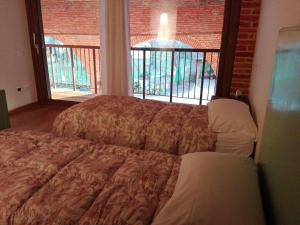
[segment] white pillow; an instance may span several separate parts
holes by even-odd
[[[242,132],[233,132],[231,133],[218,133],[217,136],[216,148],[215,150],[216,152],[227,153],[231,153],[236,154],[242,156],[250,157],[253,151],[254,147],[254,140],[250,136],[245,134]]]
[[[230,154],[202,152],[200,153],[192,153],[183,155],[178,180],[173,195],[156,217],[152,225],[264,225],[264,217],[258,182],[258,178],[255,163],[251,159]]]
[[[208,105],[208,113],[209,127],[213,132],[222,133],[241,132],[245,134],[250,136],[251,138],[256,139],[257,133],[257,129],[255,124],[250,113],[249,106],[242,102],[236,100],[228,99],[217,99],[212,101]]]

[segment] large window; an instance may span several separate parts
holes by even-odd
[[[141,98],[149,98],[164,101],[179,102],[195,104],[206,104],[216,92],[217,82],[219,74],[220,52],[222,37],[225,0],[129,0],[130,31],[131,53],[132,84],[134,96]],[[100,92],[100,19],[99,0],[78,0],[74,1],[62,0],[41,0],[42,17],[45,37],[48,78],[50,85],[52,98],[68,100],[82,100],[82,96],[92,97]]]

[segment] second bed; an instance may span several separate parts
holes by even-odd
[[[107,144],[112,144],[140,149],[152,150],[181,155],[193,152],[213,151],[227,153],[232,153],[247,156],[252,154],[256,137],[256,127],[247,104],[235,100],[227,99],[220,99],[212,101],[206,106],[194,106],[182,104],[167,103],[151,100],[142,100],[134,97],[112,96],[100,96],[76,105],[68,109],[59,115],[54,122],[53,131],[56,136],[77,137],[91,140],[95,142],[102,141]]]

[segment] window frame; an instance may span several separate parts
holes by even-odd
[[[33,62],[35,75],[38,103],[45,104],[53,102],[68,102],[61,100],[52,100],[51,97],[48,73],[46,53],[44,38],[42,18],[41,5],[40,0],[25,0],[27,14],[28,26],[31,48]],[[217,80],[216,96],[221,97],[229,97],[233,73],[236,46],[240,20],[241,0],[225,0],[223,27],[221,43],[219,67],[218,70],[219,72]]]

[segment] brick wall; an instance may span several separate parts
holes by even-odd
[[[224,4],[224,0],[173,0],[173,5],[167,4],[168,0],[130,0],[130,16],[131,38],[131,45],[133,46],[145,41],[157,38],[159,21],[159,17],[162,12],[166,12],[169,16],[170,36],[175,39],[183,42],[195,48],[220,48],[223,18]],[[45,35],[55,38],[65,44],[82,45],[100,45],[99,34],[99,25],[100,21],[99,12],[99,0],[41,0]],[[240,26],[239,30],[231,92],[234,93],[236,89],[241,89],[246,96],[248,91],[252,65],[259,14],[260,0],[242,0],[242,6]]]
[[[44,29],[45,35],[51,37],[55,38],[65,44],[78,45],[82,45],[99,46],[99,4],[99,0],[41,0],[41,5]]]
[[[195,48],[220,48],[224,11],[224,0],[190,0],[178,1],[174,0],[172,5],[166,3],[171,1],[151,0],[130,0],[130,15],[131,41],[133,46],[143,41],[157,38],[159,29],[159,21],[161,13],[167,13],[169,18],[170,35],[172,39],[175,39],[183,42]]]
[[[175,39],[183,42],[195,48],[220,48],[224,6],[224,0],[190,0],[178,1],[174,0],[174,4],[163,4],[168,1],[156,0],[130,0],[130,17],[131,39],[132,46],[148,40],[157,38],[158,34],[160,13],[167,12],[169,16],[169,24],[172,28],[170,32],[171,36]],[[100,22],[98,0],[41,0],[45,35],[50,36],[57,39],[65,44],[86,45],[99,45],[99,24]]]
[[[231,88],[231,95],[238,89],[242,91],[244,95],[248,96],[249,86],[252,69],[253,58],[255,49],[256,35],[258,24],[260,12],[260,8],[261,0],[242,0],[242,5],[237,43],[235,57],[233,76]]]

